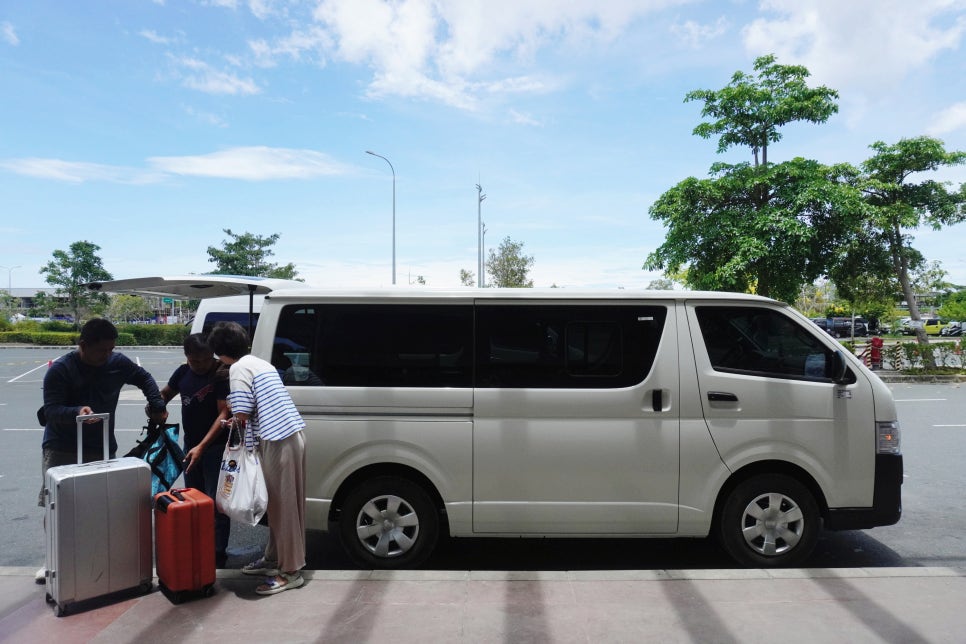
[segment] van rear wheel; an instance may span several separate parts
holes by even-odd
[[[800,482],[788,476],[779,474],[768,474],[753,477],[739,484],[726,499],[719,520],[719,537],[726,552],[739,563],[745,566],[767,568],[798,565],[809,557],[817,543],[820,521],[818,506],[811,492]]]
[[[419,485],[407,479],[393,476],[384,476],[366,480],[349,492],[343,505],[339,527],[340,538],[347,554],[359,566],[365,568],[409,568],[418,566],[430,555],[438,539],[439,523],[438,513],[428,493]]]

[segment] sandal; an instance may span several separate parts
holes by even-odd
[[[272,595],[282,592],[286,590],[298,588],[304,584],[304,577],[297,571],[291,574],[281,572],[274,577],[267,578],[264,584],[258,586],[254,591],[260,595]]]
[[[263,576],[267,575],[272,576],[278,575],[280,571],[279,571],[275,562],[268,562],[262,557],[246,565],[241,568],[242,574],[251,575]]]

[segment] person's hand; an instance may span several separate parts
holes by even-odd
[[[84,416],[91,415],[95,413],[91,407],[87,406],[83,406],[79,409],[78,416]],[[100,421],[101,419],[94,418],[83,421],[86,424],[92,424]]]
[[[149,405],[146,405],[145,410],[146,414],[150,420],[156,423],[161,424],[165,423],[168,417],[168,412],[166,408],[163,408],[159,410],[151,410]]]
[[[203,453],[203,448],[199,445],[191,449],[186,453],[184,462],[185,464],[185,472],[189,472],[201,458]]]

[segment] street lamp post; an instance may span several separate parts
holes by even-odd
[[[481,215],[481,203],[486,199],[486,195],[482,193],[482,188],[480,184],[475,184],[478,191],[478,287],[483,288],[484,284],[483,237],[484,230]]]
[[[366,153],[382,159],[387,162],[391,170],[393,179],[392,186],[392,284],[396,285],[396,220],[395,187],[395,175],[394,168],[390,161],[385,157],[374,152],[367,150]]]
[[[18,265],[16,266],[8,267],[4,266],[0,266],[0,269],[4,269],[8,270],[8,287],[7,291],[8,295],[12,295],[12,277],[11,277],[13,269],[21,268],[22,266]]]

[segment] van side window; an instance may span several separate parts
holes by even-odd
[[[304,367],[318,378],[318,382],[301,382],[293,384],[310,385],[372,387],[472,387],[472,308],[468,305],[387,305],[327,304],[315,306],[289,305],[281,311],[274,344],[280,354],[292,362]],[[284,361],[280,358],[278,363],[272,358],[277,368],[282,369]]]
[[[718,371],[791,379],[830,380],[834,354],[820,340],[800,326],[796,321],[774,310],[756,307],[714,306],[698,306],[695,310],[712,367]]]
[[[477,308],[477,387],[540,388],[614,388],[631,386],[642,382],[651,369],[664,326],[667,310],[660,306],[615,306],[525,305],[480,303]]]

